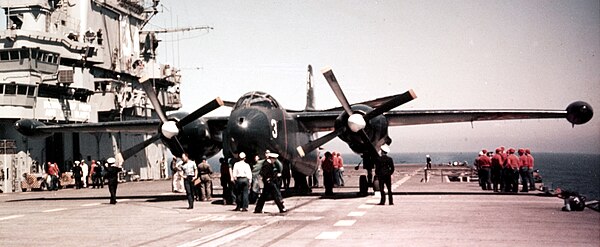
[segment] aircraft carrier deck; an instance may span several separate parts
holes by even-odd
[[[543,196],[540,192],[501,194],[480,190],[476,182],[448,182],[439,174],[451,172],[445,168],[434,167],[432,176],[428,183],[423,183],[423,166],[403,165],[398,167],[394,176],[394,205],[377,206],[379,193],[363,197],[357,196],[358,172],[348,165],[345,178],[346,186],[334,189],[335,197],[323,197],[323,188],[316,188],[311,195],[289,197],[284,199],[289,212],[279,215],[273,201],[267,202],[264,215],[250,212],[234,212],[231,205],[224,206],[217,197],[211,202],[196,202],[193,210],[188,211],[184,193],[171,193],[170,181],[127,182],[119,185],[117,206],[108,204],[108,189],[69,189],[51,191],[0,194],[0,242],[2,246],[23,246],[46,245],[71,246],[285,246],[365,246],[374,244],[378,246],[600,246],[600,213],[589,209],[579,212],[562,212],[562,199]],[[219,180],[215,180],[215,194],[220,194]]]

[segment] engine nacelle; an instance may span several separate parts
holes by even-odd
[[[592,107],[588,103],[581,101],[577,101],[572,103],[566,108],[567,114],[567,120],[574,125],[577,124],[577,125],[587,123],[593,116],[593,111]]]
[[[42,131],[38,128],[41,127],[46,126],[45,124],[37,120],[31,119],[23,119],[15,122],[14,126],[16,130],[20,132],[23,135],[28,137],[43,138],[47,137],[52,135],[52,133]]]
[[[335,128],[345,128],[344,132],[338,136],[342,140],[347,143],[350,148],[356,153],[362,154],[371,150],[370,143],[363,143],[363,142],[359,134],[355,132],[348,127],[348,120],[349,116],[345,111],[335,120]],[[389,139],[388,134],[388,124],[387,119],[382,114],[367,121],[364,130],[371,141],[376,147],[378,147]],[[350,107],[354,113],[365,114],[373,109],[369,106],[365,105],[354,105]]]
[[[189,152],[188,154],[190,159],[198,161],[203,157],[212,157],[220,151],[222,147],[222,140],[212,133],[206,123],[202,118],[198,118],[181,128],[177,137],[183,148]],[[182,112],[178,112],[168,116],[169,119],[178,121],[189,114]],[[172,152],[177,149],[172,147],[172,145],[178,145],[170,139],[162,138],[163,142],[167,145]],[[181,155],[173,153],[177,156]]]

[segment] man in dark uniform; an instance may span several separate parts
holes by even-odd
[[[322,161],[321,164],[322,169],[323,173],[323,182],[325,190],[325,196],[329,196],[333,195],[334,175],[333,157],[331,153],[330,152],[326,152]]]
[[[116,199],[116,195],[118,183],[118,174],[123,170],[114,163],[116,162],[115,158],[111,158],[113,157],[107,159],[107,161],[108,165],[106,178],[108,179],[108,186],[110,194],[110,204],[115,204],[117,203]]]
[[[232,181],[231,174],[231,169],[229,165],[224,157],[219,158],[220,166],[220,171],[221,175],[220,179],[221,185],[223,189],[223,204],[226,205],[232,205],[235,200],[235,197],[233,192],[234,184]]]
[[[278,154],[274,153],[268,153],[266,159],[262,163],[260,174],[262,178],[264,186],[262,193],[257,201],[254,213],[261,213],[268,196],[272,196],[275,202],[279,209],[279,213],[283,213],[287,211],[284,206],[277,182],[281,176],[281,167],[279,167],[275,164]]]
[[[431,158],[429,154],[427,154],[426,157],[426,165],[427,163],[426,167],[427,169],[431,169],[431,162],[432,162]]]
[[[83,187],[83,183],[82,178],[83,173],[82,169],[80,165],[80,161],[75,161],[72,170],[75,181],[75,188],[78,189],[82,188]]]
[[[381,195],[381,200],[379,205],[385,205],[385,197],[384,186],[386,186],[388,191],[389,197],[389,205],[393,205],[393,199],[391,185],[391,177],[395,170],[393,159],[386,154],[390,152],[389,145],[385,144],[381,146],[382,154],[379,161],[376,165],[376,174],[379,179],[379,188]]]

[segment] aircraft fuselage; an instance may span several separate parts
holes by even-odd
[[[223,134],[223,152],[226,157],[233,157],[240,152],[245,152],[248,157],[257,157],[263,160],[266,150],[278,153],[282,162],[289,162],[293,169],[306,175],[310,175],[317,169],[318,159],[318,151],[313,151],[300,158],[295,150],[297,146],[308,142],[313,139],[313,133],[309,132],[304,126],[276,102],[270,95],[260,92],[252,92],[246,94],[239,99],[230,115],[226,130]],[[246,160],[252,164],[255,159],[249,158]]]

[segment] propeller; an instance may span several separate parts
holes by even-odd
[[[369,150],[372,153],[377,154],[378,152],[376,147],[372,142],[364,129],[367,125],[368,121],[396,107],[406,103],[416,98],[416,95],[412,89],[404,93],[390,97],[388,100],[378,107],[370,111],[365,114],[353,112],[350,105],[331,68],[327,67],[322,70],[323,75],[341,104],[344,110],[349,116],[347,122],[347,127],[353,132],[358,133],[359,136],[364,144],[368,144]],[[346,129],[346,127],[336,129],[332,132],[297,148],[298,153],[302,156],[324,144],[343,133]]]
[[[127,149],[127,150],[120,152],[122,153],[117,154],[116,159],[118,164],[122,164],[123,161],[131,157],[137,153],[138,152],[142,150],[149,145],[160,139],[161,135],[160,134],[156,134],[150,138]]]
[[[188,124],[223,105],[225,103],[218,97],[199,108],[178,121],[174,120],[169,120],[163,110],[153,86],[150,81],[146,76],[142,76],[139,81],[156,112],[161,122],[160,133],[143,142],[139,143],[117,155],[124,161],[149,145],[162,138],[165,143],[175,156],[180,155],[185,152],[184,149],[177,136],[183,127]]]

